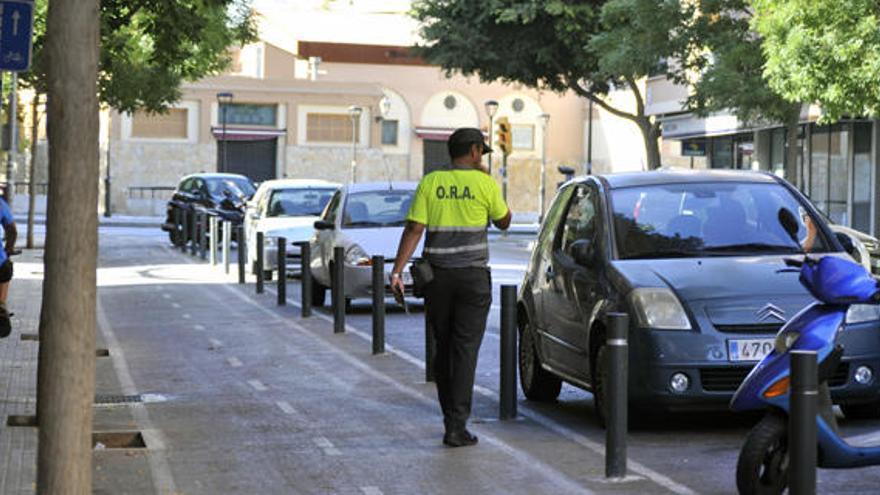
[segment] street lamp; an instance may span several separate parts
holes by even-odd
[[[227,110],[233,99],[233,93],[229,92],[221,92],[216,95],[218,103],[218,106],[221,112],[222,126],[222,138],[223,142],[222,147],[222,172],[228,172],[227,151],[228,147],[227,138]]]
[[[496,100],[487,100],[484,104],[486,112],[489,117],[489,127],[488,131],[490,146],[493,139],[493,120],[498,108],[499,104]],[[492,159],[493,153],[489,153],[488,160],[488,170],[490,177],[492,173]]]
[[[360,119],[363,109],[358,106],[349,106],[348,112],[352,122],[352,157],[350,174],[351,172],[350,182],[355,184],[356,176],[357,158],[356,154],[357,136],[357,131]]]
[[[541,160],[540,183],[539,206],[539,225],[543,222],[545,211],[545,201],[546,187],[545,189],[546,171],[547,128],[550,118],[550,114],[544,113],[538,116],[542,131],[542,145]]]
[[[387,118],[391,110],[392,103],[390,98],[386,95],[380,100],[380,110],[382,118]]]

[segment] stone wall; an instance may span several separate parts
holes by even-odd
[[[351,147],[288,146],[286,150],[286,176],[290,178],[313,179],[321,179],[344,183],[349,182],[352,156]],[[389,176],[393,180],[406,180],[409,155],[384,155],[381,150],[373,148],[359,148],[357,152],[357,181],[362,182],[388,180]]]

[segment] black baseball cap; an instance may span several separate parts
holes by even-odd
[[[482,131],[476,128],[459,128],[450,135],[448,142],[448,147],[451,149],[460,145],[482,144],[483,149],[482,153],[484,154],[492,152],[492,148],[484,141],[485,136]]]

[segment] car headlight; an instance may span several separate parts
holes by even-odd
[[[774,341],[774,348],[777,353],[781,354],[788,351],[793,346],[800,336],[800,333],[796,331],[783,331],[778,333]]]
[[[640,326],[650,328],[672,330],[690,330],[691,326],[688,318],[680,302],[673,292],[667,288],[642,288],[633,290],[630,296],[631,303]]]
[[[345,253],[345,260],[346,264],[354,266],[367,266],[371,265],[371,260],[369,254],[357,244],[354,244],[348,248]]]
[[[880,306],[869,304],[852,304],[849,308],[846,314],[846,323],[849,324],[860,323],[880,320]]]

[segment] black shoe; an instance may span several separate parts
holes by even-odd
[[[4,338],[8,336],[11,332],[11,323],[10,318],[11,314],[4,307],[0,307],[0,338]]]
[[[446,445],[450,447],[456,447],[471,446],[478,443],[478,437],[472,434],[465,429],[463,429],[458,431],[448,432],[444,435],[443,442]]]

